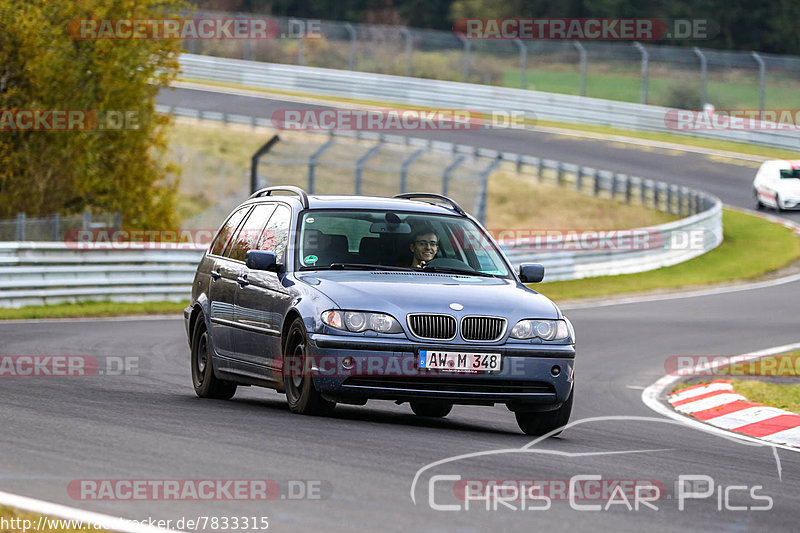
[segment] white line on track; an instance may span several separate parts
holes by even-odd
[[[174,531],[136,523],[126,519],[83,510],[4,492],[0,492],[0,503],[12,507],[68,520],[82,521],[84,529],[94,529],[94,525],[105,529],[127,533],[169,533]]]
[[[696,297],[708,296],[732,293],[773,287],[795,282],[800,281],[800,274],[793,274],[788,276],[771,280],[746,284],[731,286],[668,294],[625,298],[604,302],[581,303],[560,305],[561,310],[573,310],[631,304],[673,300]]]
[[[680,421],[689,426],[718,436],[731,437],[744,441],[765,446],[784,449],[796,452],[800,452],[799,448],[774,443],[715,427],[700,421],[682,415],[660,401],[661,396],[679,380],[681,376],[667,374],[646,388],[642,393],[641,399],[647,407],[666,417]],[[741,361],[750,361],[800,349],[800,342],[797,342],[743,354]],[[713,369],[723,365],[725,361],[720,361],[697,367],[698,371]]]
[[[31,323],[46,323],[69,322],[82,322],[86,323],[99,322],[147,321],[184,320],[183,314],[179,315],[132,315],[112,317],[83,317],[61,318],[24,319],[4,320],[0,321],[0,327],[4,324]]]

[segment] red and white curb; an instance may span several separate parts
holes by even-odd
[[[745,397],[735,392],[730,380],[717,380],[712,383],[692,386],[670,394],[667,400],[677,412],[690,416],[713,426],[778,444],[800,447],[800,415],[780,409],[748,401]]]
[[[677,411],[673,406],[662,400],[667,396],[667,392],[674,388],[675,384],[684,379],[680,375],[675,373],[665,375],[644,389],[641,396],[643,403],[652,410],[668,418],[679,421],[684,424],[695,429],[729,439],[734,439],[758,446],[770,446],[774,449],[778,448],[800,453],[800,445],[794,444],[783,444],[773,441],[768,441],[761,437],[756,437],[736,432],[724,427],[718,427],[692,417],[690,413]],[[746,354],[738,361],[750,361],[793,351],[800,349],[800,342],[773,347]],[[725,366],[723,361],[713,361],[706,364],[698,365],[694,370],[701,372]],[[728,413],[717,413],[720,417]],[[728,390],[727,394],[736,394]]]

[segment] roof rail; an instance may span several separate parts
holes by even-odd
[[[453,200],[446,196],[432,193],[404,193],[393,196],[396,198],[409,199],[413,200],[426,198],[433,199],[449,203],[452,208],[462,216],[466,216],[466,212]],[[436,202],[427,202],[431,204]]]
[[[298,196],[304,209],[307,209],[309,206],[307,193],[303,189],[292,186],[274,186],[260,189],[254,193],[249,197],[251,199],[266,196],[272,196],[272,193],[277,192],[287,192]]]

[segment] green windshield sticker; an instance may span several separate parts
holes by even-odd
[[[319,258],[315,255],[309,255],[304,258],[303,262],[306,264],[313,264],[317,262]]]

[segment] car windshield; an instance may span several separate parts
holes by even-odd
[[[472,221],[463,217],[392,211],[331,210],[307,212],[302,215],[297,255],[300,270],[344,269],[408,270],[412,269],[468,275],[510,277],[510,272],[506,263],[493,243],[483,230]]]

